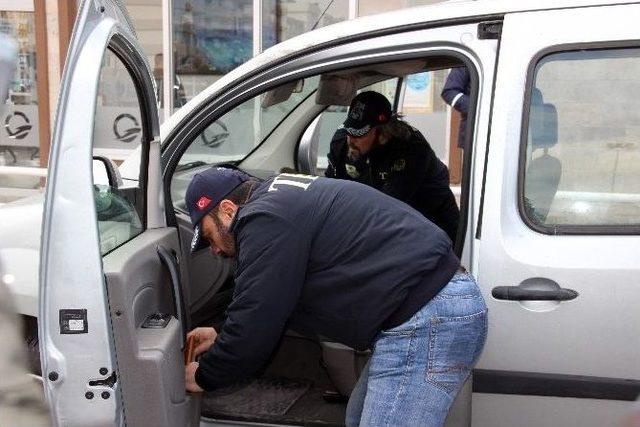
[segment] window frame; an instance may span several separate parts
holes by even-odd
[[[526,226],[537,233],[552,236],[574,235],[593,236],[640,235],[640,224],[636,225],[545,225],[536,223],[527,215],[524,202],[525,190],[526,156],[528,144],[529,124],[531,101],[531,96],[535,81],[537,65],[544,59],[554,54],[587,51],[591,52],[595,51],[633,49],[640,49],[640,43],[636,40],[627,40],[623,41],[578,43],[570,43],[554,45],[541,50],[536,55],[532,57],[526,70],[525,89],[521,121],[517,184],[517,207],[519,215]]]
[[[153,121],[150,115],[149,103],[156,100],[149,100],[143,83],[144,79],[142,72],[133,61],[130,53],[135,50],[126,39],[118,34],[114,34],[110,38],[103,55],[103,60],[109,53],[115,56],[127,72],[135,89],[136,98],[138,102],[142,132],[140,146],[141,151],[137,186],[135,198],[135,203],[131,205],[139,216],[141,223],[141,231],[120,244],[101,254],[102,258],[145,232],[148,228],[148,210],[147,189],[149,166],[149,149],[153,136]],[[98,116],[94,115],[94,127]],[[99,232],[100,244],[102,237]],[[92,151],[94,145],[92,140]]]

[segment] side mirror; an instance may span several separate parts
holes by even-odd
[[[93,183],[95,184],[108,186],[114,189],[122,188],[123,182],[120,173],[115,163],[107,157],[95,155],[92,163],[93,171]]]

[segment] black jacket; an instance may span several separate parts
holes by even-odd
[[[346,179],[364,183],[408,204],[417,210],[445,231],[451,240],[455,242],[459,218],[459,209],[449,185],[449,170],[438,158],[422,133],[406,124],[410,131],[411,136],[408,140],[394,139],[385,144],[373,147],[367,156],[354,163],[347,158],[348,149],[345,129],[340,129],[334,134],[328,155],[329,164],[324,176],[333,178]]]
[[[282,174],[262,184],[238,212],[231,227],[237,241],[237,260],[234,295],[216,342],[201,358],[196,377],[197,384],[208,390],[228,385],[257,371],[269,357],[286,327],[308,334],[325,337],[359,349],[368,348],[381,328],[399,325],[412,316],[450,280],[460,264],[445,233],[409,206],[368,187],[354,182],[306,176]]]

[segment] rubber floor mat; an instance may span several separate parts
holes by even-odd
[[[247,417],[260,415],[267,416],[284,416],[293,404],[309,390],[312,382],[305,380],[297,380],[282,378],[259,378],[254,380],[215,391],[206,393],[203,397],[202,406],[202,416],[214,418],[220,415]]]

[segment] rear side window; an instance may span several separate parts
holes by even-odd
[[[551,54],[542,58],[535,66],[529,96],[528,112],[525,116],[526,131],[521,152],[520,187],[521,214],[533,228],[546,233],[600,234],[637,232],[640,225],[640,49],[625,48],[571,51]]]

